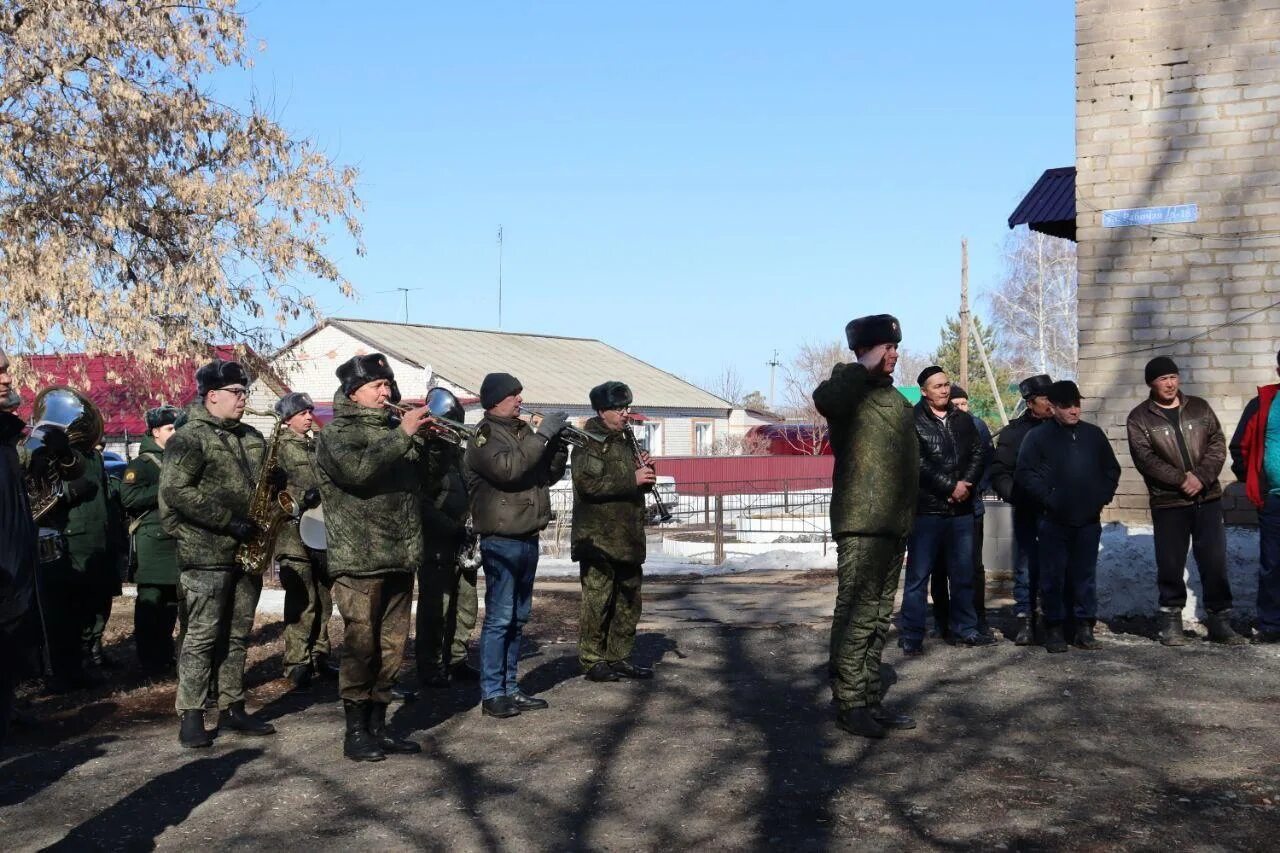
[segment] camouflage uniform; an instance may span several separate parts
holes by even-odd
[[[466,660],[468,639],[477,622],[477,564],[462,557],[473,545],[468,528],[469,508],[467,490],[463,472],[464,449],[440,439],[430,439],[425,444],[422,513],[424,540],[424,557],[419,573],[419,595],[415,631],[415,658],[420,677],[425,681],[432,675],[441,675]]]
[[[331,581],[328,576],[326,553],[306,548],[301,541],[296,520],[283,524],[276,542],[276,555],[279,561],[281,582],[285,590],[284,617],[284,673],[287,677],[297,668],[310,668],[327,657],[330,652],[328,625],[332,612]],[[301,507],[306,491],[320,486],[320,479],[315,466],[315,444],[311,436],[302,436],[283,426],[276,459],[288,478],[286,489]]]
[[[906,540],[914,517],[918,484],[919,452],[910,403],[892,385],[892,377],[872,377],[861,363],[838,364],[812,395],[819,412],[828,419],[831,444],[835,458],[831,508],[831,527],[838,546],[838,590],[831,635],[830,658],[834,699],[842,710],[879,704],[881,697],[880,662],[900,577]]]
[[[571,465],[574,497],[571,557],[579,562],[582,587],[580,621],[579,662],[584,672],[599,662],[615,663],[630,658],[641,611],[642,566],[646,555],[644,494],[636,484],[636,464],[632,450],[622,433],[609,430],[598,416],[587,422],[584,430],[606,437],[602,443],[593,443],[573,449]]]
[[[137,563],[134,579],[137,586],[135,609],[135,644],[140,663],[148,670],[162,670],[175,663],[173,635],[175,626],[179,621],[178,586],[180,571],[176,540],[164,529],[159,516],[159,489],[163,451],[149,433],[142,441],[139,456],[130,462],[125,472],[121,489],[121,501],[124,508],[134,519],[131,527]],[[185,624],[179,634],[185,634]]]
[[[255,428],[241,421],[216,419],[199,400],[188,407],[188,421],[171,436],[165,446],[159,491],[160,513],[165,529],[178,540],[181,590],[189,622],[179,657],[179,678],[175,704],[178,712],[203,709],[214,672],[218,685],[218,707],[224,709],[244,701],[243,679],[247,645],[262,584],[261,576],[247,574],[237,565],[236,554],[239,544],[228,530],[234,518],[247,519],[265,448],[265,439]]]
[[[419,461],[423,442],[393,425],[384,409],[361,406],[340,391],[334,395],[333,419],[316,438],[316,457],[327,528],[328,566],[333,582],[333,599],[344,620],[344,646],[340,664],[339,689],[342,700],[387,705],[392,699],[390,690],[405,653],[414,573],[423,560]]]

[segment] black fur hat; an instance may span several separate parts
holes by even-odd
[[[902,339],[901,327],[896,317],[886,314],[863,316],[850,321],[846,327],[846,334],[850,350],[868,348],[887,343],[900,343]]]
[[[147,430],[150,431],[163,426],[176,423],[182,411],[176,407],[164,405],[150,409],[145,412],[144,418]]]
[[[202,396],[208,392],[234,385],[242,385],[247,388],[251,383],[252,379],[242,366],[236,361],[215,360],[199,368],[195,376],[198,395]]]
[[[1027,378],[1021,381],[1018,387],[1020,395],[1025,399],[1029,400],[1033,397],[1046,395],[1053,381],[1049,375],[1039,374]]]
[[[624,383],[617,381],[607,381],[591,389],[589,393],[590,404],[595,411],[619,410],[630,406],[633,400],[631,389]]]
[[[1075,382],[1068,380],[1055,382],[1046,390],[1045,394],[1053,405],[1067,407],[1080,405],[1082,398],[1078,387]]]
[[[314,410],[315,406],[314,402],[310,395],[302,392],[292,392],[281,398],[275,405],[274,409],[277,415],[284,421],[288,421],[293,417],[305,411]]]
[[[394,382],[394,374],[383,354],[379,353],[354,356],[339,366],[335,373],[341,384],[341,392],[348,397],[365,384],[384,379]]]

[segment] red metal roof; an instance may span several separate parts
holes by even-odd
[[[20,390],[24,399],[18,414],[26,420],[30,417],[35,396],[40,390],[57,385],[68,385],[87,395],[103,414],[106,436],[140,436],[146,432],[144,416],[146,409],[165,404],[185,407],[195,396],[195,372],[205,361],[185,360],[161,370],[147,367],[132,354],[123,353],[99,355],[78,353],[52,356],[34,355],[22,357],[26,379]],[[211,347],[211,358],[237,359],[237,348],[229,345]],[[247,361],[258,359],[253,355],[246,359],[242,350],[240,357]]]

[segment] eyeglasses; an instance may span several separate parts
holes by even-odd
[[[233,394],[240,399],[245,399],[248,395],[248,389],[244,388],[224,388],[216,390]]]

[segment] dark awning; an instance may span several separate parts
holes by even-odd
[[[1011,229],[1024,223],[1033,230],[1052,236],[1076,240],[1075,167],[1064,167],[1046,170],[1010,216],[1007,223]]]

